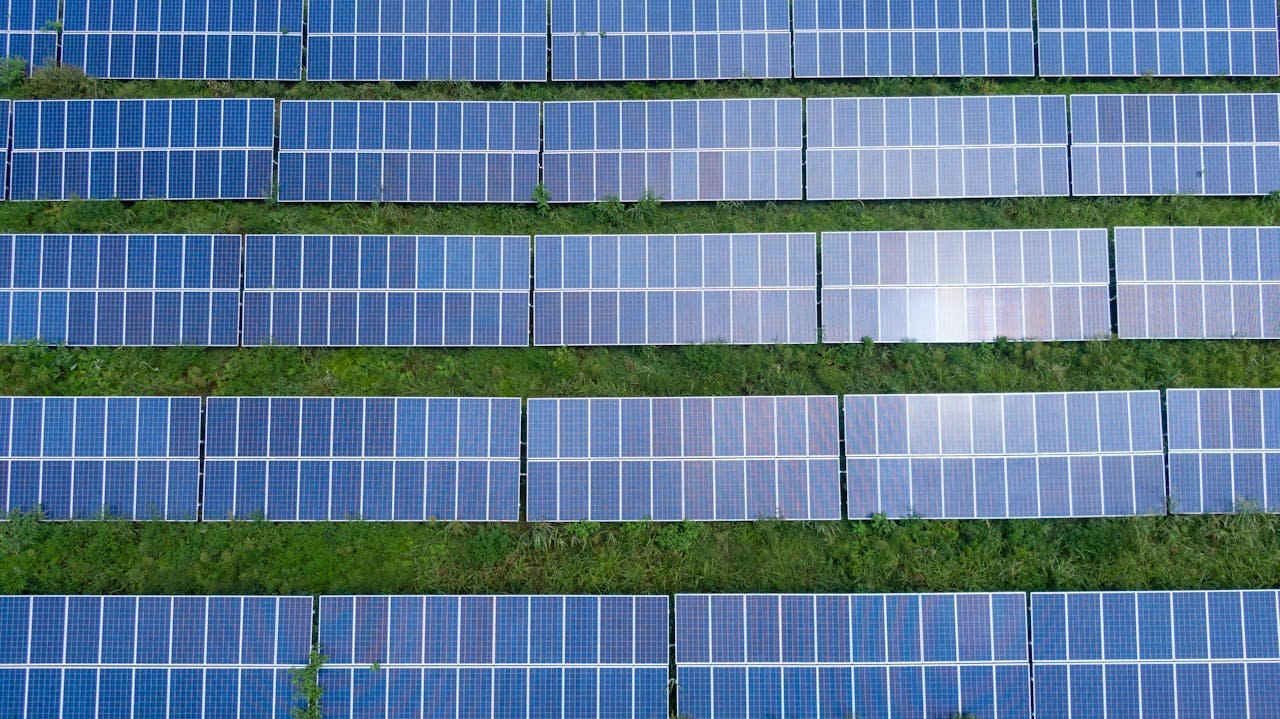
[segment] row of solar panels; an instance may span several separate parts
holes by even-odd
[[[671,616],[668,596],[321,596],[315,613],[311,597],[163,596],[0,596],[0,711],[7,717],[219,716],[285,719],[306,704],[293,680],[313,649],[326,658],[318,673],[320,712],[326,718],[570,717],[732,719],[947,717],[982,719],[1164,719],[1168,717],[1270,717],[1280,710],[1280,594],[1276,590],[911,594],[680,594]]]
[[[1262,76],[1278,74],[1277,13],[1272,0],[1039,0],[1038,27],[1033,26],[1033,0],[796,0],[616,0],[525,0],[320,0],[304,7],[303,0],[158,0],[148,3],[115,0],[6,0],[0,43],[8,56],[22,58],[30,67],[60,63],[101,78],[150,78],[300,80],[305,62],[308,80],[416,81],[421,80],[541,82],[550,79],[576,81],[845,77],[1033,76],[1038,69],[1041,76],[1239,75]]]
[[[979,198],[1036,196],[1263,195],[1280,190],[1280,94],[1192,94],[1184,95],[1073,95],[1068,140],[1068,99],[1064,96],[1008,96],[532,102],[354,101],[282,101],[277,152],[273,99],[33,100],[10,103],[0,101],[0,126],[13,129],[6,194],[9,200],[114,199],[261,199],[273,195],[286,202],[415,202],[490,203],[636,201],[650,196],[671,201]]]
[[[210,397],[203,407],[199,397],[0,397],[0,511],[41,511],[51,519],[129,518],[178,521],[264,518],[273,521],[518,521],[521,517],[522,446],[526,450],[524,506],[527,521],[831,520],[843,518],[1054,518],[1280,510],[1280,389],[1168,390],[1165,413],[1159,391],[992,394],[848,395],[843,399],[843,421],[836,396],[530,399],[525,413],[519,398]]]

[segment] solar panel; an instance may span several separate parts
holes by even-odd
[[[975,342],[1005,337],[1013,339],[1081,340],[1108,337],[1111,331],[1109,246],[1107,230],[1028,230],[823,233],[823,262],[822,305],[825,342],[856,342],[867,336],[874,341]]]
[[[465,102],[283,101],[281,107],[279,200],[295,202],[532,202],[539,169],[539,102]]]
[[[291,673],[306,665],[311,646],[312,598],[304,597],[174,596],[0,596],[0,715],[16,719],[58,717],[260,717],[266,719],[287,719],[306,702],[296,695]]]
[[[789,0],[689,0],[683,3],[666,0],[621,0],[601,3],[596,0],[552,0],[552,80],[583,81],[616,80],[693,80],[791,77],[791,41]]]
[[[195,521],[199,489],[201,399],[194,397],[0,397],[0,507],[4,512],[41,510],[45,518],[61,520],[101,519],[105,516],[136,520]]]
[[[124,345],[165,346],[171,345],[232,346],[238,345],[240,313],[240,237],[229,235],[0,235],[0,339],[7,343],[40,342],[50,344],[119,346]]]
[[[1280,511],[1280,408],[1280,389],[1168,389],[1167,396],[1170,510],[1175,513],[1226,513],[1244,510]]]
[[[337,0],[318,0],[311,3],[308,10],[307,75],[311,81],[346,80],[417,81],[421,80],[542,82],[547,80],[547,0],[360,0],[354,3]]]
[[[57,60],[59,0],[40,0],[21,2],[9,0],[3,4],[4,14],[0,21],[0,56],[7,58],[20,58],[25,62],[28,73],[38,68],[55,65]]]
[[[845,440],[849,517],[862,519],[880,513],[892,518],[1047,518],[1163,514],[1165,510],[1164,459],[1160,394],[1156,391],[962,395],[850,395],[845,397]]]
[[[1105,195],[1263,195],[1280,190],[1280,94],[1185,95],[1073,95],[1071,105],[1072,193],[1078,196]]]
[[[744,520],[773,517],[796,520],[840,518],[838,409],[835,396],[804,397],[713,397],[594,399],[529,399],[528,409],[527,517],[529,521]]]
[[[1031,600],[1033,659],[1036,716],[1045,719],[1080,717],[1151,719],[1162,717],[1273,717],[1280,709],[1280,655],[1277,630],[1277,591],[1257,591],[1215,591],[1060,593],[1032,593]]]
[[[320,598],[320,650],[328,659],[319,674],[324,717],[435,717],[601,717],[636,719],[666,719],[668,715],[668,598],[663,596],[325,596]]]
[[[728,342],[739,344],[776,343],[813,343],[816,338],[816,259],[814,234],[788,234],[568,236],[537,236],[534,297],[535,345],[647,345]]]
[[[545,102],[544,145],[544,182],[551,202],[635,201],[650,196],[669,201],[761,200],[802,199],[802,108],[800,99],[685,100]]]
[[[907,3],[881,0],[853,3],[836,0],[795,0],[795,75],[799,78],[825,77],[948,76],[1031,76],[1036,74],[1031,0],[911,0]]]
[[[679,716],[692,719],[798,717],[887,719],[891,717],[972,717],[976,719],[1009,719],[1031,717],[1030,666],[1028,662],[1026,598],[1022,593],[992,594],[738,595],[677,595],[675,652]]]
[[[1037,7],[1040,76],[1114,76],[1277,75],[1277,29],[1276,4],[1251,0],[1173,0],[1134,2],[1127,0],[1039,0]]]
[[[176,79],[301,80],[303,33],[303,0],[125,0],[65,0],[62,34],[62,64],[81,68],[89,76],[120,79]]]
[[[527,346],[529,341],[529,238],[525,236],[261,236],[247,237],[244,307],[244,345],[274,344],[320,346]]]
[[[382,521],[516,521],[519,513],[521,406],[520,399],[454,398],[210,397],[206,416],[203,518],[207,521],[261,517],[273,521],[337,521],[355,519]]]
[[[1146,228],[1115,228],[1118,329],[1121,338],[1280,338],[1280,228],[1238,227],[1154,227]]]
[[[1063,96],[992,96],[986,97],[812,98],[807,101],[807,196],[809,200],[967,198],[1031,196],[1060,196],[1069,194],[1067,147],[1066,100]]]

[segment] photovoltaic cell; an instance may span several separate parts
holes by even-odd
[[[329,202],[532,202],[539,171],[539,104],[535,102],[466,102],[282,101],[279,162],[281,201]]]
[[[62,37],[62,64],[81,68],[87,75],[104,78],[129,79],[180,79],[301,80],[303,33],[303,0],[65,0]]]
[[[1280,660],[1276,590],[1254,591],[1206,591],[1069,593],[1032,593],[1031,598],[1032,636],[1036,717],[1047,719],[1080,717],[1152,719],[1171,716],[1224,718],[1274,716],[1280,709]]]
[[[867,336],[874,341],[975,342],[1005,337],[1014,339],[1078,340],[1108,337],[1111,331],[1108,230],[1017,230],[823,233],[823,263],[822,305],[825,342],[856,342]]]
[[[1280,94],[1189,94],[1185,95],[1073,95],[1071,101],[1071,124],[1072,190],[1074,195],[1265,195],[1280,189]]]
[[[787,0],[687,0],[679,3],[666,0],[618,0],[612,3],[595,0],[552,0],[552,80],[587,81],[610,80],[693,80],[791,77],[791,43],[790,8]]]
[[[1035,60],[1031,0],[911,0],[905,3],[882,0],[854,3],[837,0],[795,0],[795,77],[976,76],[1034,76]]]
[[[0,56],[8,58],[21,58],[25,63],[28,74],[41,67],[54,65],[57,60],[59,5],[58,0],[9,0],[3,4],[4,14],[0,21]]]
[[[529,238],[516,236],[264,236],[247,237],[244,309],[244,345],[274,344],[320,346],[527,346],[529,341]]]
[[[1168,389],[1167,394],[1170,509],[1175,513],[1226,513],[1244,510],[1280,512],[1280,389]]]
[[[237,346],[240,318],[240,240],[239,236],[179,235],[0,235],[0,339],[7,343],[38,342],[84,346],[141,346],[194,345]]]
[[[802,108],[800,99],[686,100],[546,102],[545,106],[544,141],[544,181],[551,202],[592,202],[613,199],[632,202],[650,196],[669,201],[802,199],[803,195],[801,175]]]
[[[744,520],[772,517],[796,520],[840,518],[838,408],[835,397],[718,397],[528,400],[527,517],[529,521]]]
[[[547,0],[315,0],[308,8],[307,80],[447,81],[483,81],[544,82],[547,78]]]
[[[814,234],[743,234],[735,235],[537,236],[534,298],[535,340],[536,345],[648,345],[723,342],[742,344],[771,343],[813,343],[816,339],[816,251]]]
[[[319,674],[323,715],[334,719],[404,717],[607,717],[621,719],[665,719],[668,715],[668,598],[661,596],[325,596],[320,599],[319,627],[320,651],[328,658]]]
[[[1038,17],[1039,69],[1041,76],[1114,76],[1277,75],[1277,29],[1276,4],[1265,0],[1175,0],[1132,2],[1125,0],[1040,0],[1037,4]]]
[[[984,97],[812,98],[807,101],[807,197],[811,200],[850,199],[899,199],[1058,196],[1069,194],[1067,147],[1066,100],[1063,96],[990,96]]]
[[[293,672],[306,666],[311,646],[312,599],[308,597],[172,596],[0,596],[0,715],[20,719],[43,719],[49,717],[260,717],[264,719],[287,719],[306,704],[293,685]]]
[[[1117,300],[1120,338],[1280,338],[1280,227],[1152,227],[1148,228],[1115,228]]]
[[[1021,593],[992,594],[742,595],[677,595],[675,652],[679,715],[693,719],[747,718],[889,719],[893,717],[973,717],[977,719],[1024,719],[1031,716],[1030,665],[1028,661],[1026,597]]]
[[[106,516],[136,520],[195,521],[199,489],[201,399],[196,397],[0,397],[0,495],[3,512],[41,510],[45,518],[64,520],[100,519]]]
[[[850,395],[845,397],[845,440],[849,517],[859,519],[881,514],[894,518],[1045,518],[1163,514],[1165,510],[1164,460],[1160,398],[1158,391],[963,395]]]
[[[273,521],[337,521],[355,519],[382,521],[516,521],[519,511],[521,408],[520,399],[454,398],[211,397],[206,414],[203,519],[207,521],[261,517]]]

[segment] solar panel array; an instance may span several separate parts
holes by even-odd
[[[1020,593],[992,594],[850,595],[677,595],[675,655],[679,715],[690,719],[790,717],[865,718],[969,716],[1000,719],[1031,716],[1030,665],[1028,661],[1026,596]]]
[[[234,346],[239,343],[240,305],[240,237],[225,235],[0,235],[0,340],[6,343],[39,342],[50,344],[121,346],[125,345],[203,345]]]
[[[547,80],[547,0],[359,0],[355,2],[336,0],[316,0],[308,8],[307,80],[446,81],[482,81],[541,82]]]
[[[975,342],[999,338],[1067,340],[1093,339],[1110,336],[1110,262],[1107,230],[1023,230],[824,233],[822,242],[824,342],[855,342],[866,336],[874,341]]]
[[[29,512],[39,508],[45,518],[61,520],[99,519],[105,516],[138,520],[195,521],[200,487],[200,397],[0,397],[0,510]]]
[[[713,397],[597,399],[529,399],[528,408],[527,517],[529,521],[750,520],[769,516],[795,520],[840,518],[838,409],[835,396],[803,397]]]
[[[320,346],[528,346],[529,336],[529,295],[530,245],[528,236],[330,236],[263,235],[247,237],[244,309],[244,345],[274,344]]]
[[[0,58],[20,58],[25,62],[28,74],[36,69],[56,64],[57,59],[59,7],[58,0],[8,0],[3,4],[4,14],[0,21]]]
[[[274,521],[337,521],[355,519],[386,521],[516,521],[519,515],[521,408],[520,399],[454,398],[211,397],[208,401],[205,436],[204,520],[263,518]]]
[[[536,237],[534,309],[535,345],[650,345],[725,342],[740,344],[773,343],[813,343],[816,338],[816,251],[814,234],[791,234],[564,236]]]
[[[800,99],[685,100],[545,102],[543,180],[551,202],[591,202],[612,199],[635,201],[650,195],[668,201],[758,200],[801,199],[803,195],[801,174],[803,130],[802,108]]]
[[[1277,629],[1277,591],[1251,591],[1106,592],[1102,593],[1035,593],[1031,595],[1032,637],[1036,717],[1051,719],[1082,717],[1153,719],[1167,716],[1226,717],[1273,716],[1280,708],[1280,634]]]
[[[279,194],[281,201],[330,202],[354,201],[429,202],[531,202],[538,182],[539,154],[539,103],[530,102],[285,101],[281,103]]]
[[[665,719],[668,715],[668,598],[662,596],[327,596],[320,598],[319,651],[328,658],[319,675],[325,717],[532,717],[611,717],[633,719]]]
[[[246,80],[301,80],[302,58],[303,0],[119,0],[65,0],[62,24],[62,64],[81,68],[88,75],[101,78],[134,79],[177,78],[199,80],[231,79]]]
[[[1034,76],[1035,58],[1031,0],[912,0],[906,3],[881,0],[853,3],[840,0],[797,0],[794,4],[794,48],[796,77]]]
[[[627,80],[698,80],[752,78],[790,78],[792,45],[790,9],[788,0],[692,0],[675,3],[664,0],[622,0],[602,3],[595,0],[552,0],[551,43],[552,79],[571,81]]]
[[[260,717],[266,719],[286,719],[306,702],[296,696],[291,672],[306,665],[311,646],[312,599],[308,597],[171,596],[4,596],[0,598],[0,715],[13,718],[155,716]]]
[[[1067,150],[1066,98],[1062,96],[1006,96],[998,97],[812,98],[807,101],[806,195],[809,200],[966,198],[1069,195],[1070,189]]]
[[[1280,391],[1268,389],[1171,389],[1167,391],[1169,491],[1172,513],[1226,513],[1249,509],[1271,512],[1280,511],[1280,421]]]

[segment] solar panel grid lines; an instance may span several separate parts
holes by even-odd
[[[552,0],[551,41],[552,80],[562,81],[655,80],[699,80],[757,78],[790,78],[792,74],[792,39],[788,0],[696,0],[676,4],[663,0],[623,0],[603,3],[596,0]]]
[[[6,58],[15,57],[24,60],[28,76],[38,68],[55,65],[58,59],[58,32],[56,27],[59,17],[59,4],[57,0],[30,0],[20,1],[10,0],[4,4],[3,18],[0,22],[0,57]]]
[[[602,101],[548,102],[544,104],[543,181],[551,202],[595,202],[613,199],[629,202],[651,197],[673,202],[803,199],[802,165],[803,123],[801,100],[779,99]]]
[[[1035,43],[1031,0],[986,0],[971,2],[960,0],[894,2],[879,0],[851,4],[840,0],[798,0],[794,4],[794,46],[796,78],[836,77],[1009,76],[1035,76]]]
[[[1066,100],[1065,95],[1025,96],[858,98],[809,98],[806,102],[806,191],[808,200],[865,199],[912,199],[1059,196],[1070,195]]]
[[[1160,392],[1154,391],[949,395],[845,395],[846,478],[850,519],[884,514],[892,518],[1044,518],[1165,514],[1165,467]]]
[[[1183,194],[1224,196],[1263,195],[1280,190],[1280,94],[1072,95],[1071,103],[1071,147],[1072,193],[1077,196],[1142,196]]]
[[[357,0],[353,2],[320,0],[309,5],[307,80],[542,82],[548,79],[547,0]]]
[[[1109,240],[1107,229],[1067,229],[1059,230],[988,230],[822,233],[822,286],[823,342],[846,343],[869,337],[874,341],[977,342],[1003,338],[1022,339],[1080,340],[1108,337],[1111,332]]]
[[[1170,506],[1173,513],[1226,513],[1250,510],[1268,512],[1280,511],[1280,439],[1280,391],[1271,389],[1168,389],[1167,394],[1168,450]]]

